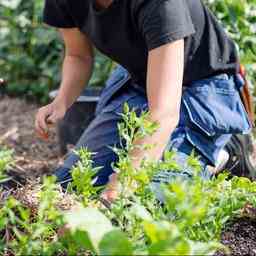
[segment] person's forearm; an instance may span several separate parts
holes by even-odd
[[[130,156],[132,160],[132,164],[134,168],[138,169],[143,159],[151,161],[157,161],[161,159],[168,143],[169,143],[170,137],[172,133],[176,127],[178,123],[179,118],[178,116],[172,117],[166,115],[160,117],[157,115],[151,114],[150,121],[158,123],[158,128],[156,132],[152,135],[144,137],[143,139],[139,140],[134,143],[134,150],[132,151]],[[150,147],[146,150],[142,147],[147,145],[151,145],[154,147]]]
[[[65,105],[67,109],[72,105],[81,94],[81,93],[89,81],[92,73],[93,65],[93,58],[91,57],[85,58],[81,58],[77,56],[66,56],[63,63],[62,80],[60,88],[57,96],[55,100],[56,102],[60,102]]]
[[[148,150],[136,150],[131,154],[136,158],[133,162],[133,166],[137,168],[139,167],[142,159],[144,158],[157,161],[161,158],[166,147],[170,139],[172,133],[178,124],[180,110],[182,91],[184,63],[184,40],[180,40],[164,45],[149,52],[147,74],[147,92],[148,104],[150,115],[150,121],[156,122],[159,124],[159,128],[156,133],[143,139],[143,140],[137,142],[136,145],[153,145],[152,149]]]

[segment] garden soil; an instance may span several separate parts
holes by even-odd
[[[59,153],[59,148],[57,140],[56,131],[52,129],[51,135],[48,141],[41,141],[36,135],[34,129],[34,118],[39,106],[34,103],[27,103],[24,99],[12,98],[5,96],[0,96],[0,147],[5,147],[13,149],[15,152],[15,166],[14,164],[15,171],[27,179],[33,180],[45,174],[51,174],[53,171],[63,160]],[[243,218],[232,223],[223,233],[221,239],[222,243],[230,248],[232,255],[256,255],[256,219]],[[220,256],[224,254],[218,252],[215,256]]]
[[[245,218],[238,220],[231,224],[223,233],[221,238],[221,242],[230,249],[230,251],[231,255],[242,256],[248,255],[252,256],[256,256],[256,219],[254,220],[248,218]],[[222,256],[226,254],[220,253],[216,253],[215,256]]]
[[[56,133],[54,129],[51,131],[51,135],[48,141],[43,141],[36,136],[34,128],[34,121],[35,115],[39,106],[32,103],[27,103],[24,99],[12,98],[5,96],[0,96],[0,147],[6,147],[14,150],[15,162],[15,171],[18,171],[22,175],[27,178],[33,179],[42,175],[51,173],[62,160],[59,154],[59,150]]]

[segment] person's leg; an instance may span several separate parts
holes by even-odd
[[[111,165],[118,159],[110,147],[118,146],[120,138],[118,134],[117,125],[121,120],[120,114],[122,111],[124,102],[128,103],[130,109],[136,109],[138,113],[144,110],[148,110],[146,96],[135,89],[131,88],[126,90],[108,104],[96,117],[84,133],[76,146],[76,150],[82,147],[86,147],[89,151],[97,153],[93,157],[94,167],[102,167],[97,176],[98,178],[95,185],[104,185],[108,182],[108,178],[113,172]],[[183,104],[182,106],[180,123],[172,135],[167,150],[172,150],[173,148],[176,152],[176,159],[183,171],[178,174],[185,176],[190,176],[192,171],[187,165],[186,160],[193,150],[199,155],[202,166],[202,176],[209,176],[205,167],[209,164],[209,160],[205,158],[187,138],[187,129],[184,122],[185,114],[185,109]],[[62,166],[55,173],[58,178],[58,181],[65,187],[71,180],[70,171],[79,159],[77,155],[71,152]],[[154,181],[161,181],[170,176],[177,174],[171,170],[166,173],[162,172],[154,178]]]
[[[232,132],[243,132],[247,130],[246,116],[242,112],[243,110],[237,94],[232,83],[226,76],[199,81],[190,89],[186,89],[183,94],[181,108],[180,122],[177,128],[172,135],[167,149],[173,149],[177,151],[177,160],[183,170],[179,175],[190,176],[192,171],[187,167],[186,158],[193,150],[199,155],[202,165],[201,177],[208,178],[212,175],[206,167],[209,165],[215,166],[221,151],[229,140]],[[96,185],[103,185],[107,183],[109,175],[113,172],[111,167],[111,163],[116,161],[116,156],[109,147],[119,144],[117,124],[121,119],[120,114],[122,110],[124,102],[127,102],[130,108],[137,108],[137,110],[146,110],[147,104],[146,96],[133,89],[132,86],[109,103],[100,113],[85,132],[76,148],[82,147],[87,147],[90,151],[98,153],[93,157],[94,165],[103,168],[99,171]],[[60,182],[70,179],[70,170],[74,164],[78,161],[78,157],[71,153],[62,167],[57,170],[56,174]],[[168,179],[177,173],[171,170],[166,173],[162,173],[155,177],[154,181]],[[233,119],[228,118],[231,114]]]
[[[92,157],[94,167],[101,167],[101,169],[98,173],[95,185],[104,185],[108,182],[108,178],[113,172],[111,164],[117,161],[117,157],[111,148],[120,144],[120,138],[118,132],[117,125],[121,120],[120,112],[122,112],[124,103],[128,104],[130,108],[134,108],[139,113],[143,109],[147,102],[145,96],[132,88],[123,90],[101,110],[83,134],[75,148],[76,150],[82,147],[86,147],[91,152],[95,153]],[[57,177],[57,181],[65,188],[71,180],[71,169],[77,162],[79,158],[76,154],[72,152],[68,156],[64,162],[65,163],[54,172]]]
[[[83,134],[75,148],[76,150],[82,147],[86,147],[89,151],[95,153],[92,158],[94,165],[98,167],[102,166],[100,173],[100,177],[98,180],[98,185],[102,185],[106,183],[108,177],[112,172],[111,163],[116,161],[115,155],[108,146],[113,146],[118,143],[117,129],[116,127],[119,120],[120,122],[120,118],[114,114],[110,112],[106,113],[103,113],[97,116],[92,122]],[[55,171],[55,175],[57,176],[57,180],[64,188],[71,180],[71,170],[74,165],[79,161],[78,155],[71,151],[67,157],[64,162],[62,166]]]
[[[174,149],[176,152],[176,160],[182,168],[181,172],[164,171],[157,174],[154,178],[151,184],[151,188],[156,194],[159,200],[163,202],[164,198],[161,188],[161,183],[168,183],[172,180],[182,175],[185,178],[190,178],[193,173],[193,169],[187,163],[188,157],[193,150],[195,150],[196,155],[200,157],[200,161],[202,166],[201,176],[206,179],[210,178],[223,168],[229,159],[229,154],[224,149],[226,145],[230,140],[233,133],[248,133],[250,130],[250,125],[237,90],[233,77],[226,75],[222,75],[195,82],[189,87],[184,90],[182,97],[180,119],[179,125],[173,134],[167,149]]]

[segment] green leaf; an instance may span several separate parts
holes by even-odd
[[[77,246],[78,247],[81,249],[82,248],[90,251],[95,252],[95,249],[92,243],[92,242],[89,237],[87,232],[78,230],[79,231],[76,231],[73,235],[73,241]]]
[[[152,245],[149,249],[149,255],[191,255],[191,251],[189,242],[184,240],[184,241],[180,238],[175,241],[174,239],[169,239],[160,241]]]
[[[74,232],[78,230],[82,231],[86,231],[88,235],[88,237],[95,250],[98,251],[98,247],[99,243],[106,233],[107,233],[113,230],[112,224],[111,223],[107,218],[106,216],[102,214],[99,210],[92,208],[82,208],[75,211],[70,212],[65,215],[65,219],[72,232]]]
[[[221,250],[228,254],[230,253],[227,248],[219,243],[215,242],[205,243],[195,242],[197,243],[191,243],[191,255],[210,255],[214,254],[217,250]]]
[[[135,204],[131,207],[130,212],[137,217],[143,219],[141,220],[152,221],[152,217],[151,215],[144,206],[137,204]]]
[[[128,239],[124,233],[118,230],[113,230],[105,235],[101,241],[99,245],[100,253],[100,255],[109,255],[113,256],[118,255],[122,256],[127,255],[133,255],[133,250],[131,242]]]
[[[123,110],[124,114],[128,114],[130,110],[129,107],[128,103],[125,103],[123,107]]]

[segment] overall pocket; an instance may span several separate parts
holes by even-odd
[[[193,130],[194,129],[198,130],[208,136],[213,136],[225,134],[236,134],[247,133],[250,131],[251,127],[250,123],[234,81],[233,77],[230,78],[226,75],[222,75],[211,78],[202,80],[192,83],[189,87],[184,90],[182,98],[182,108],[184,108],[186,117],[185,120],[185,125]]]

